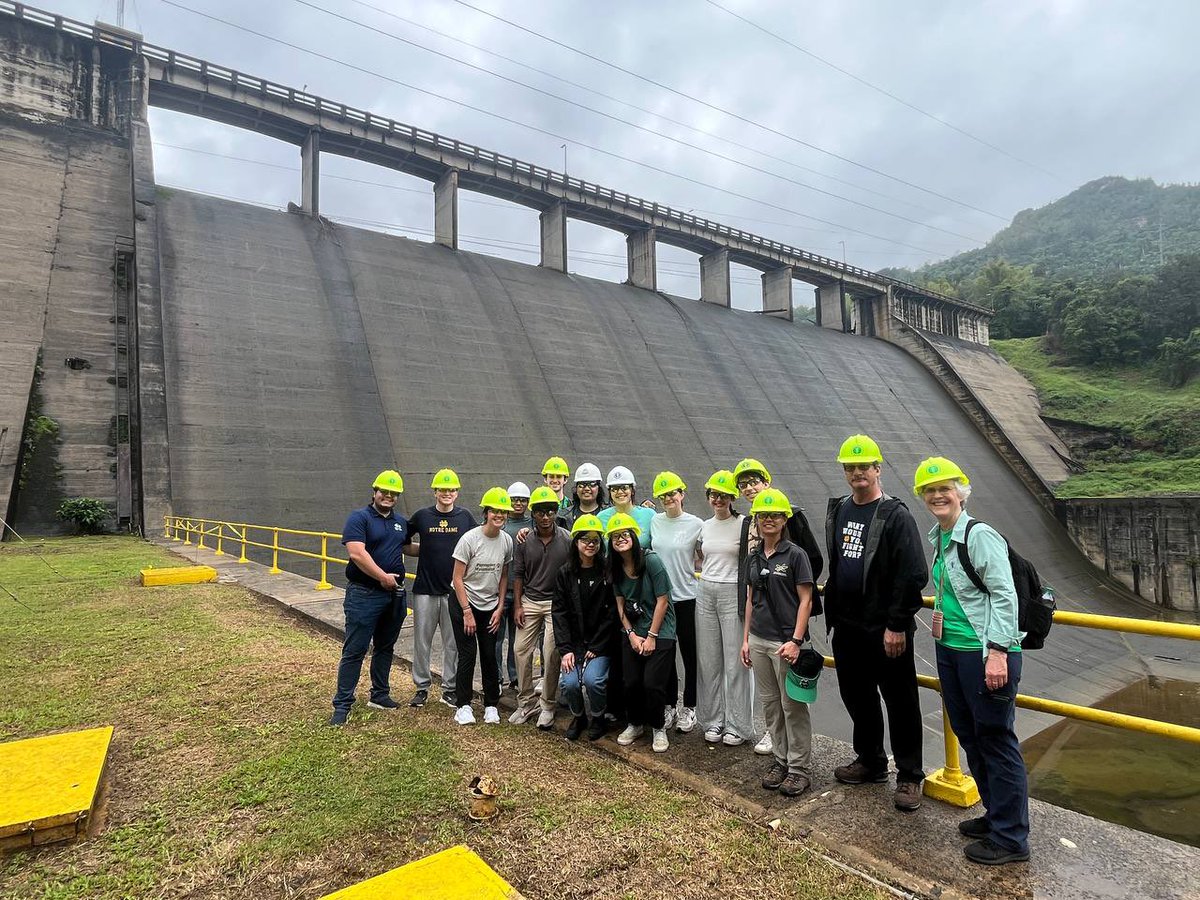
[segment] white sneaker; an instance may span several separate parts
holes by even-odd
[[[489,706],[485,708],[484,715],[484,724],[500,724],[500,718],[498,710],[495,706]]]
[[[676,727],[679,732],[684,733],[689,733],[695,728],[697,720],[695,708],[683,707],[677,717]]]
[[[472,710],[470,706],[460,706],[457,710],[454,717],[455,722],[460,725],[474,724],[476,720]]]
[[[755,754],[764,756],[773,754],[773,744],[771,736],[769,732],[765,732],[753,749]]]
[[[718,729],[709,729],[704,732],[704,740],[709,743],[718,743],[722,741],[722,732]]]
[[[667,733],[665,729],[653,729],[652,750],[657,753],[665,752],[669,747],[669,742],[667,737]]]
[[[555,719],[555,714],[554,710],[542,709],[538,717],[537,728],[541,730],[552,730]]]
[[[539,678],[536,682],[533,690],[536,695],[541,695],[543,688],[543,679]]]
[[[730,732],[726,732],[720,739],[724,745],[732,747],[741,745],[745,743],[745,739],[734,733]]]
[[[669,729],[675,725],[677,717],[675,706],[668,706],[665,708],[663,729]]]
[[[617,739],[618,744],[624,746],[629,746],[644,734],[644,727],[639,725],[634,725],[630,724],[620,734]]]
[[[537,713],[537,709],[533,707],[518,707],[508,718],[509,724],[519,725],[527,722]]]

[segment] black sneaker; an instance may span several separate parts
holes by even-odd
[[[343,709],[335,709],[331,717],[328,722],[328,725],[336,727],[344,726],[347,722],[349,714],[349,710]]]
[[[455,702],[455,698],[451,694],[443,692],[440,698],[440,702],[452,710],[457,711],[459,705]]]
[[[999,865],[1014,862],[1025,861],[1029,859],[1029,851],[1017,851],[1005,849],[988,838],[966,845],[963,851],[965,856],[973,862],[985,865]]]
[[[602,716],[593,718],[589,726],[587,734],[589,741],[597,741],[603,738],[607,732],[608,728],[608,723],[605,717]]]
[[[386,696],[381,698],[369,700],[367,706],[370,708],[384,710],[397,710],[401,705],[389,696]]]
[[[577,740],[588,726],[588,718],[586,716],[575,716],[565,732],[566,739],[573,741]]]
[[[419,708],[424,706],[428,699],[428,690],[417,690],[413,697],[410,701],[409,706],[413,708]]]
[[[858,760],[849,764],[835,768],[834,773],[835,779],[840,783],[853,785],[869,783],[885,783],[888,779],[888,772],[886,768],[879,770],[873,770]]]
[[[961,835],[968,837],[979,839],[986,838],[990,833],[990,829],[985,816],[981,816],[959,822],[958,829]]]

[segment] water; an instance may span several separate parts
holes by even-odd
[[[1200,847],[1200,747],[1184,741],[1070,720],[1065,720],[1027,740],[1023,745],[1032,797],[1118,824]],[[1094,705],[1098,708],[1200,728],[1200,684],[1171,679],[1147,679],[1118,691]]]

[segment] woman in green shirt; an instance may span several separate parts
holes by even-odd
[[[620,745],[630,745],[641,736],[648,724],[653,731],[652,750],[665,753],[669,746],[665,725],[665,712],[671,679],[675,666],[676,621],[672,602],[670,581],[666,568],[656,554],[642,549],[639,539],[641,528],[635,519],[623,513],[616,513],[609,519],[606,529],[614,594],[622,631],[623,674],[628,725],[617,739]]]
[[[986,814],[960,823],[961,834],[978,839],[963,849],[970,861],[993,865],[1029,859],[1028,777],[1015,730],[1015,698],[1022,668],[1017,602],[1005,539],[987,524],[977,521],[968,536],[967,526],[972,520],[963,507],[971,491],[968,477],[952,460],[932,456],[919,464],[914,479],[914,492],[938,521],[927,536],[936,549],[932,577],[936,593],[933,626],[938,671],[946,713],[967,757],[969,768],[976,780]],[[977,589],[960,562],[958,546],[963,544],[987,591]]]

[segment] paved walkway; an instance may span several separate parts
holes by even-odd
[[[803,831],[814,843],[895,888],[898,894],[927,897],[1018,898],[1132,898],[1200,898],[1200,850],[1099,820],[1032,799],[1031,803],[1031,862],[992,868],[971,865],[962,855],[957,823],[981,810],[963,811],[928,799],[916,813],[902,814],[891,805],[891,785],[840,786],[833,778],[831,769],[851,756],[848,745],[820,735],[814,737],[813,790],[793,802],[762,790],[758,783],[766,764],[747,747],[731,748],[706,744],[697,730],[689,735],[671,734],[671,750],[654,755],[647,746],[619,747],[611,737],[595,745],[634,764],[702,793],[765,824],[777,818]],[[158,538],[156,542],[194,561],[214,566],[222,579],[232,580],[340,637],[343,625],[340,589],[317,592],[312,580],[288,573],[270,575],[264,565],[237,563],[237,555],[222,555]],[[411,658],[411,628],[406,625],[396,652],[406,660]],[[558,739],[530,728],[530,740]],[[927,769],[937,768],[941,760],[927,760]],[[826,696],[820,703],[837,703]]]

